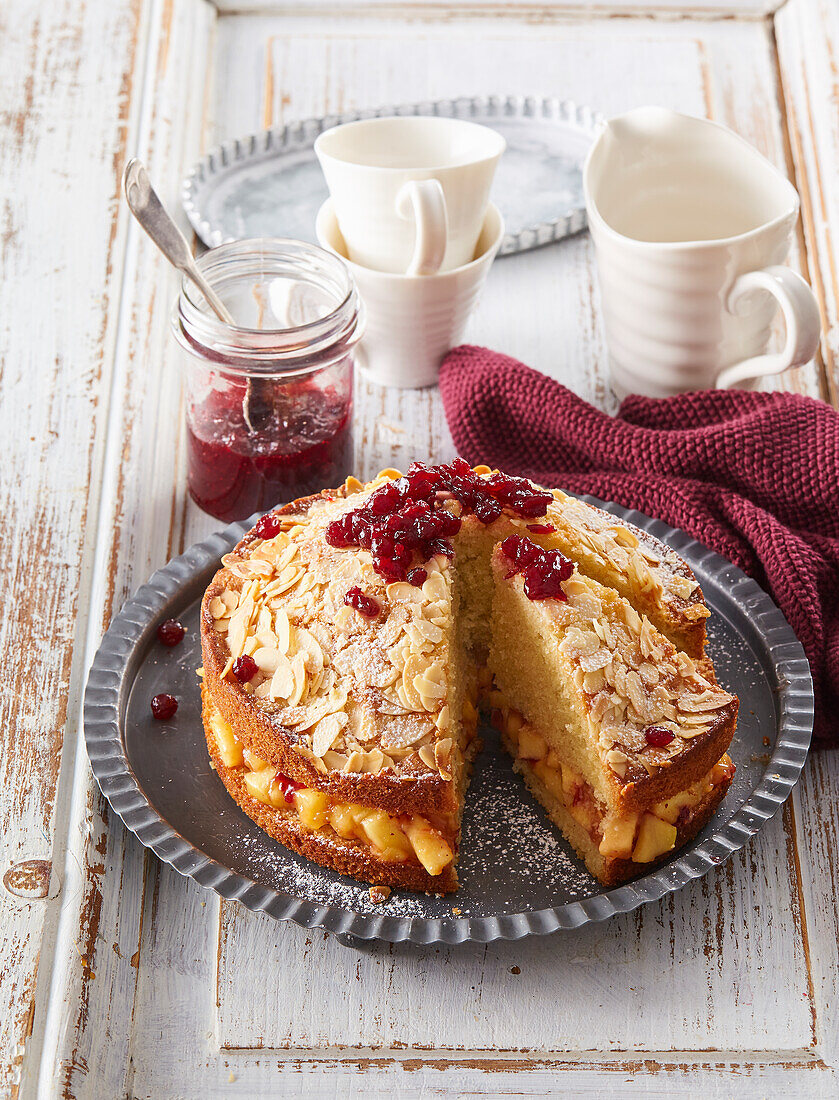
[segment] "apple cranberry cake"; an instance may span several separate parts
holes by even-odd
[[[351,477],[340,489],[299,500],[263,517],[224,560],[202,600],[203,718],[213,765],[236,803],[270,835],[316,862],[368,882],[441,893],[454,890],[461,813],[472,760],[477,750],[478,707],[486,702],[526,783],[593,872],[604,883],[623,881],[666,855],[701,829],[729,787],[734,768],[726,754],[735,726],[738,701],[718,686],[704,650],[707,609],[692,570],[673,551],[647,534],[558,491],[457,460],[447,466],[412,465],[404,476],[390,469],[365,486]]]

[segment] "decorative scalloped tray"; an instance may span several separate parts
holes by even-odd
[[[196,545],[153,575],[114,619],[92,664],[85,696],[85,737],[94,774],[108,802],[143,843],[183,874],[250,908],[309,927],[324,927],[350,943],[373,939],[427,943],[515,939],[599,921],[675,891],[728,859],[778,811],[799,777],[811,738],[813,698],[809,667],[799,641],[771,599],[741,571],[682,532],[617,505],[605,504],[606,510],[655,534],[691,563],[710,605],[709,646],[721,683],[741,697],[739,724],[731,750],[738,769],[731,791],[703,833],[664,866],[616,889],[604,889],[591,877],[515,775],[492,730],[482,731],[486,746],[476,763],[464,819],[459,892],[444,898],[395,891],[386,904],[373,905],[367,887],[312,864],[275,843],[235,806],[209,764],[200,717],[200,700],[195,670],[200,663],[198,604],[222,554],[232,548],[252,522],[234,524]],[[177,617],[189,628],[185,642],[171,650],[156,642],[156,625],[167,617]],[[177,715],[168,723],[153,720],[148,702],[157,691],[170,691],[181,699]]]
[[[182,203],[193,228],[205,244],[212,247],[231,240],[255,237],[288,237],[314,242],[315,217],[328,192],[312,146],[324,129],[357,119],[395,115],[432,115],[472,120],[494,128],[506,138],[507,149],[498,167],[493,194],[508,227],[499,254],[520,252],[563,239],[587,227],[582,185],[582,164],[602,117],[587,107],[554,98],[488,96],[381,107],[300,121],[223,143],[200,160],[187,175],[182,186]]]

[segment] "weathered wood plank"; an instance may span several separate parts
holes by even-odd
[[[64,837],[56,834],[56,793],[68,712],[75,704],[84,667],[73,647],[84,630],[85,610],[110,376],[102,363],[113,347],[120,290],[122,233],[117,212],[115,173],[130,109],[138,36],[138,4],[120,1],[83,7],[68,1],[42,5],[13,0],[3,6],[0,40],[0,157],[3,167],[0,177],[0,373],[4,474],[0,487],[4,531],[0,565],[5,602],[0,631],[5,673],[0,691],[0,877],[27,859],[54,862],[52,900],[21,901],[4,887],[0,893],[0,1095],[16,1092],[35,1017],[36,981],[49,985],[50,956],[39,959],[43,932],[68,897],[61,867]],[[69,949],[85,953],[82,936]]]
[[[806,938],[804,942],[813,988],[812,997],[820,1057],[835,1071],[839,1071],[839,936],[839,788],[839,752],[822,750],[812,754],[806,766],[802,780],[793,795],[797,830],[795,852],[799,861],[798,876],[801,886],[800,903],[806,915]]]
[[[100,492],[98,512],[90,517],[90,534],[96,533],[92,583],[88,584],[76,647],[80,672],[86,672],[107,623],[133,589],[175,552],[183,513],[180,383],[176,360],[167,347],[167,319],[178,281],[115,196],[123,161],[135,152],[144,158],[167,203],[176,210],[181,175],[201,146],[209,43],[216,14],[203,0],[146,4],[141,12],[131,108],[108,163],[108,180],[119,222],[119,263],[121,291],[110,307],[111,337],[95,367],[110,381],[110,406],[103,409],[109,429],[93,484]],[[44,988],[40,989],[36,1039],[43,1045],[39,1077],[63,1097],[118,1097],[129,1091],[133,1008],[138,970],[145,871],[151,859],[108,810],[92,780],[81,736],[81,687],[78,682],[67,723],[66,747],[76,754],[62,780],[68,843],[64,871],[66,901],[57,924],[45,939]],[[102,94],[94,80],[85,89],[92,102]],[[26,1073],[34,1085],[36,1066],[29,1065]]]
[[[454,949],[380,946],[356,955],[331,938],[321,943],[308,932],[250,913],[235,903],[221,903],[216,1031],[221,1047],[330,1050],[415,1048],[428,1051],[492,1051],[537,1054],[632,1051],[636,1056],[669,1050],[805,1052],[815,1041],[807,961],[802,947],[794,868],[776,856],[790,847],[780,818],[727,867],[660,903],[608,922],[548,938]]]
[[[811,1051],[706,1052],[564,1051],[545,1056],[526,1051],[428,1051],[416,1042],[402,1050],[330,1048],[312,1051],[310,1046],[284,1051],[220,1049],[213,1031],[212,975],[216,965],[216,898],[156,863],[146,905],[135,1020],[142,1023],[143,1039],[133,1050],[132,1097],[155,1099],[177,1080],[177,1095],[190,1098],[304,1095],[318,1098],[393,1097],[399,1100],[423,1100],[428,1096],[570,1096],[586,1098],[609,1096],[747,1098],[758,1096],[825,1097],[836,1095],[836,1074]],[[329,1020],[341,986],[351,985],[360,1017],[371,994],[364,977],[370,957],[332,945],[327,934],[274,924],[272,935],[251,943],[265,977],[307,1019]],[[511,1025],[510,987],[525,976],[530,943],[492,946],[498,969],[487,975],[481,1011],[495,1020],[500,1038]],[[378,954],[380,967],[418,966],[448,974],[445,999],[432,1007],[447,1018],[454,1035],[462,1025],[451,999],[476,948],[431,954],[386,947]],[[599,954],[598,986],[584,997],[594,1016],[592,1042],[600,1046],[604,1030],[596,1009],[609,996],[617,1001],[633,997],[626,971],[615,963],[607,943],[597,942],[598,930],[590,928],[592,954]],[[309,1006],[303,972],[334,964],[335,978],[327,1003]],[[572,973],[579,964],[579,943],[562,935],[541,944],[556,951],[550,969],[560,965]],[[544,1015],[570,1010],[542,990],[536,995]],[[436,989],[416,983],[414,1011],[433,998]],[[735,960],[711,954],[723,970],[741,966],[742,945]],[[252,979],[252,968],[238,976],[243,985]],[[571,981],[559,996],[566,1002],[571,993]],[[287,965],[293,949],[297,952],[297,965]],[[521,977],[509,973],[512,965],[522,968]],[[657,920],[651,907],[645,920]],[[638,1006],[627,1004],[628,1015]]]
[[[834,4],[818,0],[791,0],[777,16],[774,24],[787,128],[797,187],[801,194],[804,233],[810,262],[809,274],[820,303],[823,325],[822,354],[825,365],[829,398],[834,405],[839,405],[839,275],[837,271],[837,244],[839,240],[839,200],[835,183],[839,175],[839,118],[837,114],[837,96],[839,92],[839,11]]]
[[[421,0],[409,5],[412,10],[438,20],[454,16],[474,15],[479,18],[514,13],[520,18],[537,18],[544,21],[578,16],[584,18],[621,15],[646,20],[653,18],[689,18],[758,20],[775,11],[782,5],[783,0],[644,0],[643,4],[634,0],[510,0],[502,4],[497,0],[463,0],[456,5],[450,0]],[[341,5],[339,0],[296,0],[295,9],[330,17],[334,14],[346,14],[349,6],[355,19],[371,16],[380,18],[397,13],[402,14],[406,5],[399,5],[393,0],[356,0],[350,5]],[[279,0],[214,0],[221,15],[261,12],[275,14],[284,7]]]

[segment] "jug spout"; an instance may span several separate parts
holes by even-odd
[[[636,109],[607,121],[589,153],[584,170],[586,200],[592,219],[622,236],[645,242],[690,244],[725,240],[755,232],[797,215],[799,197],[790,183],[760,153],[733,132],[713,122],[654,106]]]
[[[636,109],[606,121],[602,136],[609,155],[624,158],[634,158],[643,154],[644,149],[651,143],[672,142],[677,135],[682,120],[688,117],[668,109],[655,106],[649,106]]]

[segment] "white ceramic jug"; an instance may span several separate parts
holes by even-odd
[[[636,109],[607,123],[589,153],[583,174],[590,231],[594,238],[614,389],[621,395],[631,392],[659,397],[695,389],[727,388],[809,362],[818,347],[820,325],[817,303],[810,288],[799,275],[784,265],[799,210],[799,197],[789,181],[743,139],[718,124],[655,107]],[[787,339],[781,352],[766,354],[773,315],[779,305],[784,315]]]

